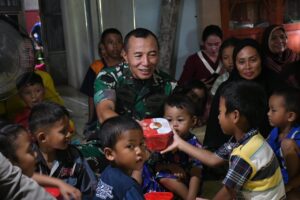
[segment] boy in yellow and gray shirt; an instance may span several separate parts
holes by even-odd
[[[271,148],[259,132],[257,127],[261,121],[267,101],[263,89],[255,83],[249,81],[229,82],[224,88],[221,93],[219,108],[219,123],[224,133],[233,136],[229,141],[222,146],[214,153],[204,149],[195,148],[184,141],[174,134],[174,142],[162,153],[178,148],[196,158],[204,164],[214,167],[226,163],[227,159],[229,162],[229,169],[223,181],[223,186],[213,199],[266,199],[271,200],[286,199],[284,185],[278,162],[274,153]]]

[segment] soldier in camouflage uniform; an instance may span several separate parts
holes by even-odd
[[[138,120],[151,117],[157,117],[162,116],[163,104],[166,97],[169,96],[176,85],[176,82],[167,74],[156,69],[159,59],[159,45],[156,37],[150,30],[139,28],[128,33],[124,41],[124,49],[123,56],[126,62],[121,64],[114,68],[107,68],[100,72],[95,80],[94,89],[95,93],[94,98],[99,121],[102,122],[111,117],[118,115],[126,115]]]

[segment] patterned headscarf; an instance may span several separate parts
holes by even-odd
[[[264,60],[263,61],[265,66],[276,72],[280,74],[285,65],[292,62],[296,61],[300,59],[300,55],[295,53],[290,49],[288,47],[283,51],[281,55],[276,54],[272,53],[269,47],[270,39],[275,30],[282,30],[285,35],[287,36],[286,32],[283,26],[277,25],[270,25],[270,26],[266,28],[263,34],[262,42],[263,56]]]

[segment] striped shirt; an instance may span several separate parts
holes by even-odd
[[[285,199],[285,193],[284,186],[278,162],[272,149],[264,139],[258,132],[257,130],[251,130],[238,142],[234,145],[232,145],[232,151],[229,158],[229,169],[225,178],[222,183],[230,188],[233,188],[237,193],[236,199]],[[228,154],[231,151],[227,150]],[[216,152],[219,156],[218,152]]]

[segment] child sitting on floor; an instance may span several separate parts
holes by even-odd
[[[188,199],[194,200],[197,196],[199,192],[200,187],[202,166],[199,160],[193,158],[184,152],[177,150],[179,151],[171,152],[159,156],[158,161],[155,166],[156,170],[156,177],[161,185],[162,185],[168,190],[179,196],[180,198],[190,200]],[[195,112],[195,108],[193,103],[188,97],[181,95],[176,95],[172,95],[166,100],[164,108],[164,116],[169,122],[172,129],[184,140],[197,148],[201,148],[202,146],[195,136],[189,130],[196,125],[197,119]]]
[[[269,110],[268,114],[269,120],[271,125],[275,127],[271,132],[267,140],[270,145],[275,153],[280,163],[281,170],[283,178],[285,185],[285,189],[287,193],[287,198],[292,199],[299,198],[300,194],[300,104],[299,106],[300,98],[300,90],[293,88],[283,88],[274,92],[269,99]]]
[[[29,128],[28,120],[30,115],[31,110],[33,106],[38,104],[46,100],[45,97],[45,89],[42,78],[41,77],[38,73],[34,72],[27,72],[18,77],[16,86],[18,90],[19,95],[21,99],[25,104],[25,108],[21,112],[16,114],[15,117],[14,122],[23,126],[27,129]],[[70,127],[69,125],[70,131],[72,134],[75,130],[74,129],[74,124],[71,119],[70,121],[69,119]]]
[[[119,116],[106,120],[102,125],[98,136],[102,144],[104,153],[106,157],[111,163],[102,173],[99,181],[94,199],[96,199],[133,200],[131,199],[140,200],[144,199],[142,189],[136,180],[131,177],[132,172],[135,170],[141,170],[145,161],[146,149],[142,127],[133,119]]]
[[[21,112],[16,114],[14,121],[15,123],[20,124],[26,128],[28,129],[28,120],[32,107],[37,104],[42,102],[44,100],[45,90],[42,79],[39,75],[34,72],[27,72],[18,77],[16,86],[20,97],[22,99],[26,106]]]
[[[99,72],[104,68],[117,66],[120,63],[124,61],[121,54],[123,47],[123,39],[122,35],[120,31],[114,28],[108,28],[102,32],[100,40],[98,44],[98,52],[101,59],[94,61],[89,67],[81,86],[80,91],[88,96],[88,108],[89,110],[88,121],[86,125],[84,134],[88,139],[92,139],[95,134],[96,126],[98,121],[93,97],[94,97],[94,82]]]
[[[163,153],[170,151],[177,148],[200,160],[204,164],[213,167],[223,164],[229,159],[229,169],[223,181],[223,187],[216,195],[214,199],[269,199],[276,200],[285,198],[285,190],[279,165],[275,155],[272,149],[264,139],[258,130],[259,124],[262,120],[266,102],[266,95],[262,88],[258,85],[249,81],[234,82],[229,83],[222,89],[221,94],[219,108],[219,123],[224,133],[234,136],[230,140],[222,146],[214,153],[202,148],[197,148],[189,144],[182,139],[175,133],[173,143],[162,152]]]
[[[25,128],[20,125],[16,124],[8,124],[0,129],[0,152],[11,161],[11,163],[15,165],[21,167],[22,173],[29,177],[31,177],[41,185],[45,187],[57,187],[60,191],[61,194],[64,199],[68,199],[72,198],[75,200],[81,199],[81,194],[79,190],[66,183],[59,179],[51,177],[36,173],[34,173],[36,161],[36,153],[32,149],[31,141],[30,140],[29,135]]]
[[[61,179],[75,187],[81,191],[84,199],[90,199],[94,194],[97,182],[94,174],[78,149],[72,145],[70,145],[71,134],[69,131],[69,116],[67,111],[64,107],[52,102],[43,102],[33,107],[29,119],[29,126],[30,132],[34,135],[37,142],[35,149],[37,152],[37,167],[36,172]]]

